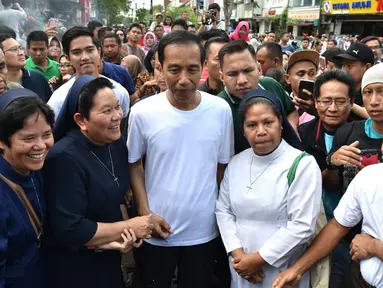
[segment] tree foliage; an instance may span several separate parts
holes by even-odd
[[[136,22],[142,22],[149,23],[149,17],[150,11],[148,9],[142,8],[140,8],[136,10]]]
[[[121,13],[127,12],[130,8],[131,2],[130,0],[97,0],[99,5],[99,9],[107,16],[107,19],[108,25],[119,24],[119,20],[120,22],[124,17],[121,18]]]
[[[290,22],[289,18],[288,17],[288,8],[285,8],[282,13],[272,17],[271,22],[274,24],[275,28],[275,32],[279,34],[279,35],[285,31],[286,31],[288,22]]]
[[[188,6],[184,7],[171,7],[167,8],[166,12],[166,16],[171,16],[173,19],[174,20],[181,17],[182,12],[188,12],[189,16],[189,21],[193,23],[194,24],[198,24],[198,20],[196,15],[192,8]]]

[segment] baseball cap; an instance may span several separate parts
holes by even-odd
[[[366,44],[357,42],[351,45],[348,50],[344,53],[334,57],[334,59],[344,59],[354,61],[360,61],[364,63],[367,63],[374,64],[374,55],[371,49]]]
[[[317,51],[311,50],[302,50],[304,51],[300,51],[293,53],[290,57],[288,62],[286,71],[288,72],[291,67],[295,64],[299,62],[306,61],[312,62],[318,68],[320,55]]]

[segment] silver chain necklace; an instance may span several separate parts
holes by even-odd
[[[93,151],[89,150],[91,153],[98,161],[107,171],[114,179],[113,179],[115,183],[116,183],[119,188],[120,186],[120,185],[118,181],[118,177],[116,177],[114,169],[114,166],[112,158],[111,150],[110,146],[108,147],[110,160],[111,164],[112,170],[111,172],[108,168],[99,158]]]
[[[33,178],[31,176],[31,181],[35,192],[39,208],[41,215],[41,225],[43,225],[44,221],[44,217],[40,201],[38,194]],[[40,241],[41,236],[43,232],[43,228],[42,227],[44,226],[40,227],[39,226],[40,230],[39,233],[37,237],[37,240]]]
[[[252,157],[250,168],[250,185],[248,185],[245,187],[249,189],[248,190],[249,193],[251,189],[252,191],[252,186],[264,173],[270,166],[274,161],[274,160],[279,157],[277,157],[272,160],[262,172],[258,175],[254,181],[252,181],[252,173],[251,173],[253,161],[254,157]]]

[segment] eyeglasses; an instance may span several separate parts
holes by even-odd
[[[61,69],[62,68],[68,68],[73,66],[69,63],[64,63],[59,65]]]
[[[9,51],[10,52],[14,53],[19,52],[24,52],[24,48],[21,46],[17,46],[13,47],[7,50],[4,50],[4,53]]]
[[[328,98],[320,100],[318,98],[317,101],[321,106],[325,107],[329,107],[334,103],[339,109],[339,107],[343,107],[349,104],[350,102],[350,98],[346,99],[338,99],[332,100],[334,99],[326,99]]]

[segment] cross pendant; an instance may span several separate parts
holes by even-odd
[[[118,177],[115,177],[114,180],[115,183],[116,181],[117,186],[120,187],[118,180]]]

